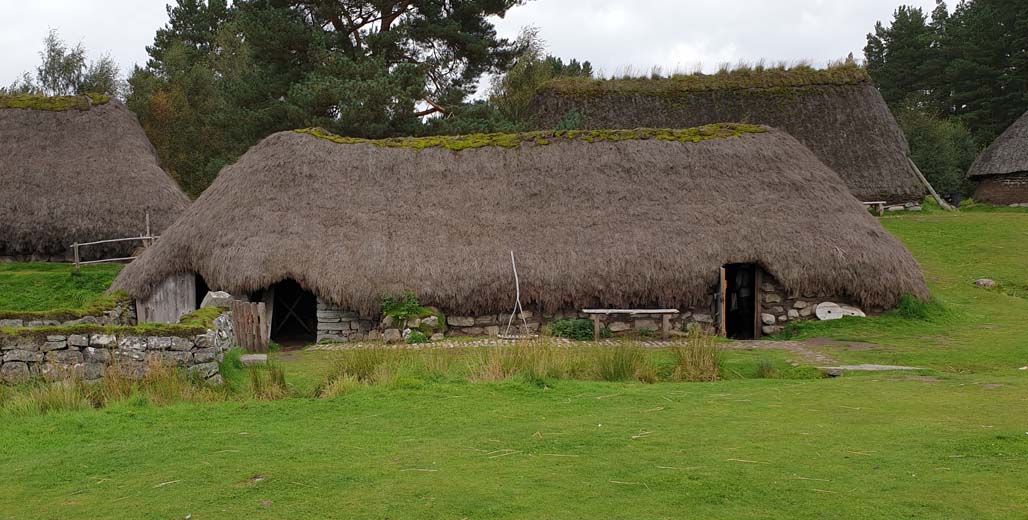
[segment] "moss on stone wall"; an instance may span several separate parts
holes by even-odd
[[[409,148],[418,150],[428,148],[443,148],[453,151],[459,151],[471,148],[493,147],[512,148],[525,144],[544,146],[559,140],[584,141],[589,143],[652,139],[681,142],[696,142],[712,139],[735,137],[745,134],[767,132],[766,127],[757,125],[736,123],[718,123],[694,128],[682,129],[659,129],[643,128],[627,130],[593,130],[541,131],[507,134],[474,134],[457,136],[407,137],[380,139],[369,139],[338,136],[319,128],[300,129],[295,132],[307,134],[341,144],[371,144],[384,147]]]
[[[52,111],[64,111],[73,109],[88,110],[93,106],[105,104],[110,101],[110,96],[90,93],[82,96],[45,96],[28,94],[0,95],[0,109],[17,108]]]
[[[823,69],[816,69],[809,67],[762,69],[747,68],[710,74],[675,75],[670,77],[650,78],[595,79],[583,78],[564,78],[551,81],[539,88],[540,93],[551,92],[558,95],[571,96],[591,96],[624,94],[669,95],[725,90],[762,89],[789,89],[822,86],[841,86],[867,83],[871,80],[866,69],[854,64],[842,64]]]

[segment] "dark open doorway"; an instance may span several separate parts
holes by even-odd
[[[735,339],[755,339],[758,335],[756,314],[757,310],[757,267],[752,264],[727,264],[725,268],[725,300],[724,307],[725,330],[727,337]]]
[[[286,346],[308,345],[316,342],[317,318],[317,298],[310,292],[305,290],[296,282],[290,279],[286,279],[273,285],[269,290],[272,302],[271,339],[280,344]],[[264,298],[266,302],[270,298]]]
[[[195,274],[195,308],[199,308],[202,304],[205,297],[210,290],[208,285],[200,274]]]

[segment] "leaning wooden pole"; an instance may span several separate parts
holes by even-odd
[[[941,208],[952,211],[954,208],[942,199],[934,189],[910,157],[908,157],[908,160],[918,178],[928,190],[932,196],[934,198]]]

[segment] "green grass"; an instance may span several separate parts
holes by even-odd
[[[794,367],[784,351],[723,351],[720,381],[701,383],[545,380],[545,384],[522,376],[491,382],[462,376],[456,363],[451,378],[411,370],[378,385],[342,379],[327,398],[311,398],[345,353],[314,351],[272,353],[293,397],[269,401],[281,393],[281,374],[263,367],[257,376],[230,360],[226,364],[234,397],[161,406],[137,398],[114,402],[107,408],[2,417],[0,430],[0,518],[117,517],[196,518],[800,518],[1025,518],[1028,482],[1028,371],[1016,370],[1028,364],[1028,300],[1003,290],[975,288],[976,277],[993,277],[1004,288],[1028,285],[1028,212],[973,211],[883,217],[882,224],[906,242],[925,269],[935,300],[880,317],[803,325],[795,334],[877,343],[871,349],[821,348],[842,361],[928,366],[926,372],[862,374],[822,380],[810,367]],[[668,349],[645,352],[659,375],[671,371],[675,357]],[[613,369],[639,363],[628,358],[610,361]],[[18,390],[0,389],[0,401],[12,398]],[[589,344],[572,347],[588,356]],[[256,384],[263,399],[251,398]],[[55,407],[67,396],[54,394]],[[484,355],[472,348],[465,356]]]
[[[89,93],[83,96],[45,96],[30,94],[0,95],[0,109],[17,108],[51,111],[64,111],[74,109],[87,110],[93,105],[101,105],[110,102],[110,97],[102,94]]]
[[[798,327],[796,337],[803,338],[822,336],[879,344],[879,348],[864,350],[836,350],[832,355],[846,362],[895,364],[928,367],[944,371],[1010,373],[1028,364],[1028,298],[1016,294],[1028,293],[1028,211],[985,211],[881,218],[884,226],[907,244],[922,265],[935,299],[927,308],[927,319],[906,319],[897,311],[874,319],[845,319],[834,322],[808,322]],[[997,281],[1001,288],[990,290],[975,287],[974,280],[984,277]]]
[[[82,266],[79,273],[75,273],[72,264],[39,262],[0,263],[0,318],[53,319],[61,321],[88,315],[95,315],[113,306],[117,298],[103,295],[122,267],[120,264],[98,264]]]

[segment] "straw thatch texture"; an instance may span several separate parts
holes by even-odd
[[[526,143],[514,148],[487,147],[463,150],[395,148],[372,144],[338,144],[307,134],[285,132],[271,135],[226,169],[154,248],[124,270],[113,286],[143,298],[169,274],[199,272],[211,287],[244,294],[289,277],[334,305],[373,315],[383,294],[412,288],[424,302],[465,314],[508,308],[515,298],[508,251],[517,252],[523,300],[551,310],[593,306],[688,305],[702,302],[717,281],[719,267],[730,262],[757,262],[792,289],[849,295],[868,306],[892,306],[903,294],[928,295],[916,260],[847,191],[845,185],[806,148],[783,132],[773,130],[692,143],[653,139],[593,142],[557,138],[544,144]]]
[[[172,223],[189,204],[189,200],[170,177],[159,167],[155,153],[134,115],[119,103],[113,101],[83,110],[43,110],[12,108],[0,110],[0,256],[66,256],[72,243],[143,235],[146,210],[150,210],[152,231],[159,232]],[[92,246],[82,250],[86,257],[123,256],[139,246],[139,242],[110,246]]]
[[[688,127],[720,121],[732,121],[762,124],[785,130],[806,145],[827,165],[840,174],[854,195],[863,200],[909,201],[922,199],[925,192],[908,163],[909,150],[906,140],[880,94],[863,73],[843,75],[838,71],[810,71],[804,74],[776,73],[752,73],[731,81],[700,80],[689,76],[680,78],[620,80],[558,80],[543,86],[532,102],[538,128],[555,128],[561,121],[576,120],[579,128]]]
[[[1021,172],[1028,172],[1028,113],[1025,113],[1009,128],[994,141],[978,158],[969,171],[968,176],[972,178],[994,175],[1000,175]]]

